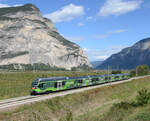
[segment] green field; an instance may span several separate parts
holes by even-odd
[[[137,91],[143,88],[147,88],[150,92],[150,77],[147,77],[143,79],[133,80],[132,82],[128,82],[116,85],[112,85],[86,91],[80,93],[67,95],[62,97],[58,97],[48,100],[31,104],[32,105],[25,105],[12,110],[12,111],[5,112],[1,112],[0,114],[0,118],[1,120],[12,121],[17,121],[15,120],[24,121],[150,121],[150,103],[144,106],[135,107],[129,106],[126,108],[118,108],[113,105],[123,101],[126,102],[130,102],[136,99]]]
[[[108,71],[91,72],[77,72],[61,71],[52,71],[34,72],[30,71],[32,72],[8,72],[0,73],[0,100],[3,99],[5,99],[15,97],[29,95],[30,93],[31,85],[32,81],[36,79],[37,78],[41,77],[45,77],[62,76],[71,77],[76,76],[93,75],[97,75],[106,74],[107,72]]]

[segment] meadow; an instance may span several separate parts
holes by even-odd
[[[108,73],[107,71],[102,71],[92,72],[94,71],[88,72],[83,72],[65,71],[40,71],[32,72],[34,71],[29,71],[27,72],[0,72],[0,100],[10,98],[17,97],[21,96],[30,95],[31,84],[33,80],[37,79],[35,78],[46,77],[56,77],[60,76],[67,77],[79,76],[92,75],[100,75]]]
[[[147,88],[150,92],[150,77],[146,77],[142,79],[133,80],[133,81],[115,85],[111,85],[82,92],[82,93],[71,94],[64,96],[51,99],[35,103],[28,105],[21,106],[11,110],[11,111],[0,112],[0,119],[3,121],[17,121],[15,120],[24,121],[77,121],[149,121],[150,119],[150,102],[146,105],[142,106],[134,107],[126,105],[121,107],[118,107],[119,104],[120,106],[120,102],[131,102],[135,100],[136,99],[138,90],[140,90],[144,88]]]

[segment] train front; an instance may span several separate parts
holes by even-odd
[[[31,87],[31,95],[33,95],[37,94],[38,90],[39,79],[37,79],[33,81]]]

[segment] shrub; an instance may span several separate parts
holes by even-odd
[[[122,73],[121,70],[114,70],[110,73],[115,74],[121,74]]]
[[[137,71],[134,70],[130,71],[130,75],[131,77],[135,77],[136,76],[136,72]]]
[[[140,65],[136,67],[136,69],[138,76],[140,76],[147,75],[149,71],[149,67],[146,65]]]
[[[118,110],[121,109],[126,109],[127,111],[130,107],[131,109],[131,104],[127,102],[122,102],[115,104],[112,106]]]
[[[67,112],[66,121],[73,121],[73,115],[71,111],[69,111]]]
[[[142,112],[144,113],[137,114],[137,115],[134,119],[134,121],[150,121],[150,114],[147,112]]]
[[[137,103],[136,101],[137,106],[142,106],[146,104],[147,104],[150,99],[150,92],[148,92],[148,89],[144,89],[146,88],[142,89],[138,91],[138,94],[136,98]]]

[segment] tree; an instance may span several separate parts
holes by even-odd
[[[149,67],[146,65],[140,65],[136,67],[136,74],[139,76],[147,75],[149,72]]]
[[[131,78],[132,77],[136,76],[136,71],[135,70],[131,70],[130,73]]]
[[[122,73],[121,70],[114,70],[110,73],[113,74],[121,74]]]

